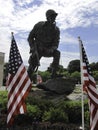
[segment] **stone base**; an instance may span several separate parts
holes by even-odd
[[[70,80],[71,79],[61,78],[56,78],[54,79],[50,79],[43,83],[37,85],[38,88],[43,89],[47,91],[51,91],[56,93],[59,94],[70,94],[73,90],[75,86],[75,85],[74,81]]]

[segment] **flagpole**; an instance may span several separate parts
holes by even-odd
[[[13,38],[14,33],[12,31],[11,34]]]
[[[83,89],[83,74],[82,70],[83,72],[82,65],[83,62],[81,61],[83,60],[82,57],[82,53],[81,44],[82,42],[79,36],[78,38],[79,42],[80,56],[80,60],[81,74],[81,87],[82,95],[81,99],[82,109],[82,130],[84,130],[84,100],[83,96],[84,98]]]

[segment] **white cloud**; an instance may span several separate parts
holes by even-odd
[[[61,32],[60,43],[63,44],[77,44],[78,40],[78,38],[75,38],[71,35],[65,32],[63,32],[62,34]]]
[[[60,28],[62,33],[61,34],[61,38],[60,43],[63,44],[72,44],[76,45],[77,43],[77,38],[75,38],[71,35],[66,32],[67,29],[79,27],[87,27],[91,25],[98,26],[98,15],[95,14],[98,14],[98,0],[52,0],[42,0],[44,1],[39,0],[40,4],[38,5],[36,0],[20,0],[15,2],[14,0],[9,0],[3,1],[5,0],[0,0],[0,51],[5,53],[5,60],[8,61],[8,57],[10,45],[11,37],[11,32],[13,31],[16,37],[15,37],[21,53],[24,61],[26,65],[27,64],[29,55],[29,47],[27,41],[27,36],[31,29],[33,28],[34,24],[41,20],[45,20],[45,13],[47,9],[51,8],[57,11],[59,15],[58,16],[56,22],[57,20],[57,24]],[[62,52],[62,62],[66,67],[65,63],[68,63],[69,61],[70,60],[77,57],[77,54],[73,53],[72,56],[70,52],[68,52],[65,56],[65,51],[64,53]],[[44,57],[41,61],[44,66],[43,67],[44,69],[46,65],[45,61]],[[66,58],[66,60],[65,60],[66,55],[70,55],[68,56],[71,58]],[[51,60],[50,58],[49,63],[46,64],[49,64]],[[26,33],[25,35],[23,34]],[[31,2],[31,6],[30,4]]]
[[[98,62],[98,56],[90,56],[89,59],[89,63],[91,63],[96,62],[94,63]]]
[[[39,70],[43,70],[43,71],[47,70],[48,66],[49,67],[53,60],[53,58],[49,57],[51,58],[46,58],[42,57],[40,61],[40,65]]]
[[[75,53],[73,52],[69,52],[65,51],[67,52],[62,52],[61,55],[61,61],[60,62],[62,66],[63,64],[64,68],[68,68],[67,67],[70,61],[74,60],[79,59],[79,52]]]
[[[0,0],[0,17],[4,17],[5,18],[12,15],[13,10],[14,12],[13,5],[13,0],[5,0],[7,1]]]
[[[31,1],[31,0],[26,0],[28,1],[24,0],[21,0],[17,1],[17,4],[20,6],[26,6],[26,5],[31,3]],[[33,0],[32,0],[32,2],[35,1]]]

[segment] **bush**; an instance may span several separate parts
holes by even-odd
[[[7,100],[8,102],[7,95],[7,91],[0,91],[0,111],[4,111],[2,112],[6,111],[7,107]]]
[[[38,107],[42,112],[42,114],[45,110],[46,111],[50,109],[50,107],[54,106],[52,102],[49,100],[42,99],[36,98],[34,98],[28,97],[26,101],[28,103],[26,104],[34,105],[38,106]]]
[[[71,123],[81,124],[82,120],[82,110],[81,101],[62,101],[64,102],[60,102],[60,105],[59,103],[57,107],[63,110],[63,112],[64,110],[66,114],[67,112],[68,117],[68,121]],[[87,99],[84,103],[84,112],[88,112],[88,104]],[[85,116],[85,121],[88,122],[89,122],[89,118],[87,114]]]
[[[31,117],[33,121],[38,120],[39,120],[41,113],[41,111],[38,106],[34,105],[27,105],[27,112],[28,116],[30,116]]]
[[[0,91],[0,105],[1,103],[4,107],[6,105],[7,101],[7,91]]]
[[[62,106],[62,108],[65,112],[66,114],[67,112],[69,122],[72,123],[81,123],[81,102],[79,101],[80,102],[76,101],[66,101],[68,102],[65,101],[61,103],[63,104],[60,105],[61,108]]]
[[[39,72],[40,76],[41,75],[43,82],[45,82],[50,78],[51,74],[49,71],[45,71],[43,72]]]
[[[16,121],[18,124],[22,124],[22,123],[26,124],[28,121],[28,123],[32,123],[34,121],[41,121],[45,122],[48,121],[52,123],[56,123],[59,122],[64,123],[62,122],[67,123],[81,124],[81,101],[67,101],[69,100],[65,101],[59,101],[56,103],[51,102],[50,100],[44,99],[39,99],[35,98],[37,99],[30,97],[28,97],[26,101],[27,107],[27,114],[19,115],[16,117]],[[6,110],[7,102],[7,93],[5,90],[4,92],[0,92],[0,104],[1,104],[0,108],[5,111]],[[89,115],[88,102],[87,99],[84,103],[85,120],[86,124],[89,125]],[[0,121],[0,126],[4,124],[4,122],[6,122],[5,118],[4,120]]]
[[[67,123],[68,121],[68,117],[66,113],[62,110],[61,110],[58,108],[50,108],[50,110],[49,111],[45,111],[45,112],[42,119],[44,120],[42,121],[50,121],[51,123],[62,122]]]

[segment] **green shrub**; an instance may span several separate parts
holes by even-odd
[[[41,113],[41,111],[38,106],[34,105],[27,105],[27,112],[28,116],[32,117],[32,120],[39,120]]]
[[[89,124],[90,118],[90,112],[89,111],[85,111],[84,114],[85,121],[88,125]]]
[[[71,123],[81,123],[81,103],[79,102],[67,102],[66,105],[66,110],[65,111],[67,112],[69,121]]]
[[[0,103],[4,102],[3,101],[3,100],[7,100],[7,93],[9,92],[5,91],[0,91]]]
[[[51,123],[58,122],[62,122],[67,123],[68,121],[68,117],[66,113],[62,110],[61,110],[58,108],[50,108],[50,110],[49,111],[45,111],[45,112],[42,119],[44,120],[42,121],[50,121]]]
[[[17,116],[16,118],[17,120],[15,121],[21,124],[23,122],[27,123],[26,122],[27,118],[30,122],[37,120],[35,121],[49,121],[53,123],[60,122],[68,123],[81,124],[82,121],[81,116],[81,112],[82,110],[81,105],[81,101],[61,101],[61,100],[56,103],[51,102],[51,101],[46,99],[42,99],[31,97],[28,96],[27,101],[26,99],[27,109],[27,114]],[[0,93],[0,106],[1,110],[6,110],[7,102],[7,92],[5,91],[1,92]],[[85,119],[86,124],[89,125],[89,116],[88,101],[86,101],[88,100],[84,101],[84,105]]]
[[[63,110],[63,112],[64,110],[66,114],[67,112],[69,122],[72,123],[76,123],[80,124],[82,121],[82,108],[81,101],[63,101],[59,103],[57,107]],[[88,112],[88,103],[86,99],[84,102],[84,112]],[[87,116],[85,116],[85,120],[88,122],[89,121],[89,117]]]
[[[55,105],[49,100],[44,99],[34,98],[28,97],[26,102],[31,105],[35,105],[39,107],[38,108],[43,112],[46,111],[50,109],[50,107],[53,107]]]
[[[7,100],[8,102],[7,95],[7,91],[0,91],[0,103],[1,109],[6,109],[7,107]]]

